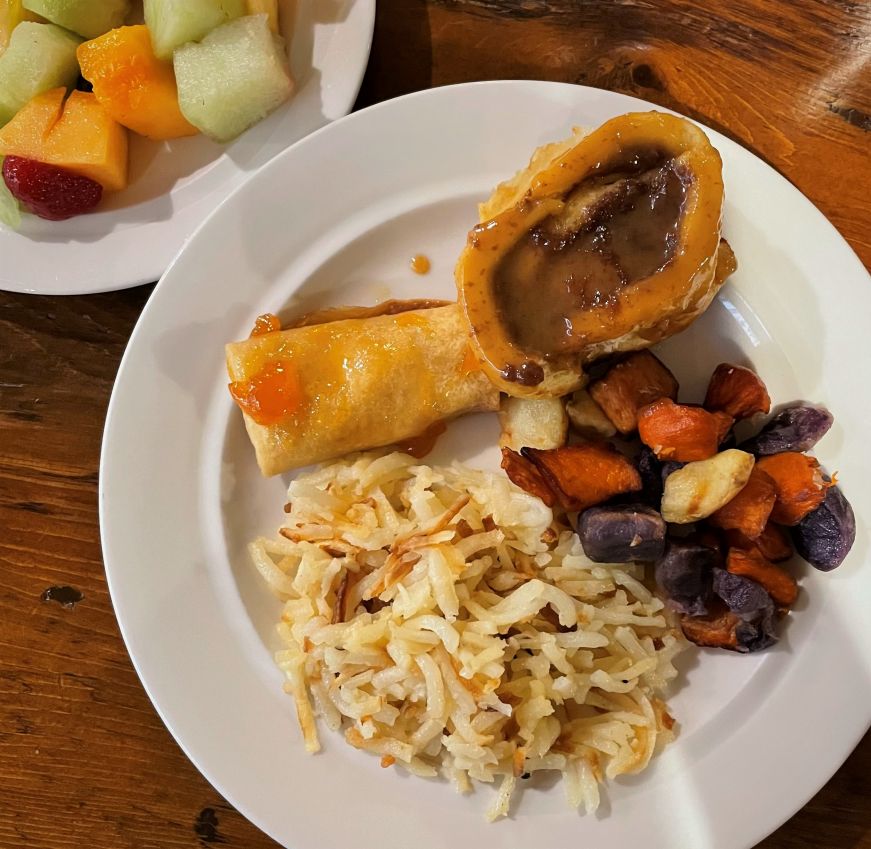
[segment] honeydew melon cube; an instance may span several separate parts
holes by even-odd
[[[50,21],[89,39],[95,38],[116,27],[122,25],[130,9],[130,0],[23,0],[23,7],[40,15]]]
[[[214,29],[246,14],[246,0],[144,0],[144,12],[145,22],[150,32],[155,55],[159,58],[170,60],[176,48],[186,43],[199,41]]]
[[[199,44],[188,44],[176,50],[173,58],[181,110],[186,119],[204,133],[217,141],[225,142],[234,138],[266,116],[290,97],[294,86],[288,70],[283,40],[271,33],[266,14],[243,17],[215,29]]]
[[[77,82],[79,71],[76,50],[81,41],[77,36],[55,25],[29,22],[19,23],[12,33],[9,45],[0,58],[0,127],[6,124],[20,108],[35,96],[51,89],[59,87],[71,88]]]

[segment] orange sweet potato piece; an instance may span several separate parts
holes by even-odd
[[[761,469],[755,466],[746,485],[733,499],[708,517],[709,524],[728,530],[733,528],[752,540],[758,537],[763,531],[767,523],[776,499],[777,490],[773,479]]]
[[[749,369],[734,364],[722,363],[714,371],[707,390],[704,407],[712,411],[722,411],[736,419],[743,419],[758,413],[768,413],[770,409],[770,398],[765,385],[756,373]]]
[[[711,413],[699,407],[677,404],[668,398],[661,398],[638,411],[638,429],[641,440],[652,449],[659,459],[675,460],[685,462],[707,459],[717,453],[719,444],[731,425],[732,419],[726,414],[717,412]]]
[[[783,452],[778,454],[762,457],[757,461],[756,467],[766,472],[774,481],[777,492],[775,503],[771,515],[771,520],[784,525],[795,525],[809,513],[821,504],[829,487],[833,485],[835,481],[826,481],[815,458],[796,452]]]
[[[797,584],[794,578],[781,567],[769,562],[756,548],[748,550],[735,548],[729,551],[727,558],[727,570],[733,574],[749,578],[761,585],[769,594],[775,603],[782,607],[790,607],[795,602],[798,592]]]
[[[535,464],[510,448],[504,447],[502,451],[502,459],[501,466],[511,481],[528,493],[538,497],[549,507],[553,507],[556,502],[556,496]]]
[[[783,528],[769,521],[761,535],[754,540],[755,545],[766,559],[772,562],[781,562],[789,559],[793,556],[794,550],[788,534]]]
[[[768,560],[775,563],[790,559],[793,554],[793,548],[787,532],[781,527],[769,520],[759,537],[752,539],[737,530],[727,530],[725,536],[729,547],[750,550],[757,550]]]
[[[677,398],[678,383],[671,371],[655,356],[648,350],[633,353],[613,367],[601,378],[591,383],[588,389],[589,393],[618,430],[625,435],[632,432],[637,428],[637,413],[640,408],[662,397]]]
[[[714,647],[735,650],[738,646],[736,628],[740,621],[737,615],[732,612],[723,604],[715,608],[712,607],[708,615],[702,617],[682,616],[680,621],[684,635],[692,642],[700,646]]]
[[[572,511],[579,511],[600,503],[616,495],[641,489],[642,484],[639,472],[631,462],[608,443],[602,442],[589,442],[552,449],[523,448],[521,454],[533,462],[565,508]]]

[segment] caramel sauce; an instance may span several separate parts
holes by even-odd
[[[417,436],[396,443],[396,449],[418,459],[422,458],[431,452],[440,436],[446,431],[448,425],[443,421],[436,421]]]
[[[687,187],[673,160],[657,161],[653,151],[635,151],[624,151],[612,169],[600,167],[613,181],[598,173],[581,182],[566,196],[561,210],[544,218],[527,231],[505,255],[493,273],[493,296],[510,337],[523,349],[549,357],[578,347],[578,335],[571,316],[596,308],[614,306],[623,289],[664,269],[675,255]]]
[[[298,410],[303,400],[299,376],[295,367],[290,360],[271,360],[249,380],[229,383],[230,393],[237,405],[258,424],[267,426],[279,423]]]
[[[418,255],[413,256],[410,262],[410,267],[413,272],[420,275],[425,275],[430,271],[431,263],[428,257],[419,253]]]
[[[459,367],[460,374],[464,375],[472,373],[481,369],[480,363],[471,346],[467,345],[465,350],[463,359]]]
[[[268,333],[280,331],[282,328],[279,317],[271,313],[266,313],[257,317],[248,338],[264,335]]]

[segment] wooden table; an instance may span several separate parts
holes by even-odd
[[[98,459],[104,415],[118,363],[135,322],[152,289],[144,287],[125,292],[87,297],[51,298],[0,294],[0,819],[0,846],[46,849],[167,849],[215,844],[251,849],[276,846],[221,799],[188,761],[163,726],[141,686],[123,646],[106,589],[99,542],[97,510]],[[795,183],[837,225],[867,266],[871,261],[871,3],[854,0],[380,0],[372,57],[358,107],[428,86],[482,79],[533,78],[574,82],[633,94],[692,116],[745,145]],[[795,817],[759,845],[767,849],[815,846],[871,849],[871,738],[868,734],[841,770]],[[72,609],[42,598],[47,588],[71,586],[84,596]]]

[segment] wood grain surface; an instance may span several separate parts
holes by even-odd
[[[117,365],[150,286],[126,292],[85,297],[49,298],[0,293],[0,848],[176,849],[214,845],[258,849],[276,845],[229,806],[195,770],[166,731],[136,677],[113,616],[101,560],[97,511],[98,462],[103,421]],[[478,79],[529,78],[568,81],[633,94],[693,116],[745,145],[796,184],[834,222],[868,267],[871,259],[871,5],[862,0],[660,0],[380,0],[373,51],[358,106],[427,87]],[[871,849],[871,734],[827,785],[792,819],[759,845],[765,849],[808,847]],[[66,597],[57,587],[70,587],[83,598],[67,608],[50,596]]]

